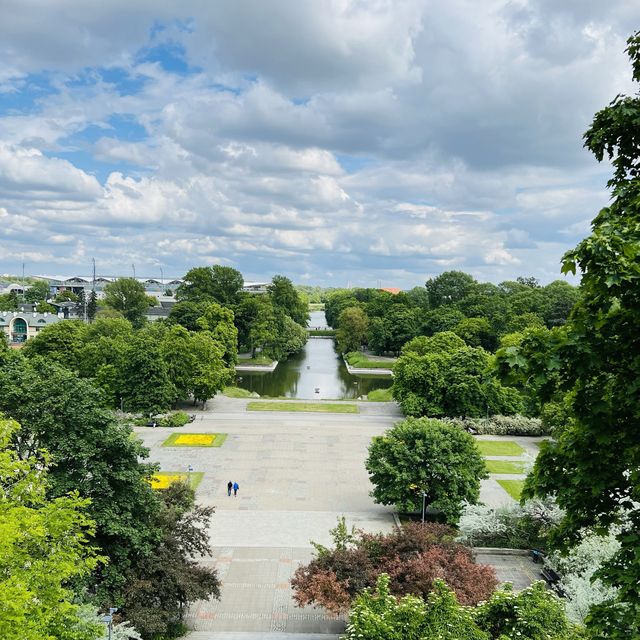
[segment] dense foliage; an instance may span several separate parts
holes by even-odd
[[[375,590],[366,590],[357,597],[352,608],[345,638],[351,640],[466,640],[575,640],[583,636],[567,621],[561,602],[539,582],[517,594],[507,589],[496,591],[488,600],[475,607],[466,607],[459,604],[455,595],[442,580],[436,580],[432,591],[424,598],[409,595],[399,598],[391,594],[389,576],[384,574],[378,578]]]
[[[469,549],[453,541],[453,530],[446,526],[435,524],[409,524],[388,534],[371,534],[353,531],[349,534],[343,518],[332,532],[335,546],[332,550],[316,544],[317,558],[297,569],[291,582],[294,589],[294,599],[299,606],[317,604],[333,612],[345,612],[357,594],[367,587],[372,587],[383,572],[389,575],[391,592],[397,595],[413,594],[425,597],[431,592],[437,579],[443,579],[456,594],[459,600],[466,604],[475,604],[489,597],[497,583],[493,569],[487,566],[476,564]]]
[[[189,331],[181,326],[158,322],[136,330],[124,318],[100,318],[90,325],[77,321],[60,322],[45,328],[37,336],[26,343],[22,351],[28,358],[43,357],[50,362],[56,362],[90,380],[104,392],[105,402],[112,407],[121,407],[128,411],[158,412],[190,397],[204,402],[232,381],[236,354],[236,333],[231,312],[214,303],[203,308],[199,331]]]
[[[134,278],[120,278],[106,285],[104,291],[104,302],[106,306],[120,312],[124,318],[131,322],[132,325],[137,328],[141,327],[145,321],[145,315],[149,307],[154,306],[156,302],[154,298],[146,294],[144,286]]]
[[[534,278],[520,278],[497,285],[477,282],[471,275],[457,271],[450,271],[428,280],[424,288],[419,287],[394,295],[386,291],[375,289],[356,289],[335,291],[326,297],[325,314],[330,327],[343,331],[344,339],[351,349],[358,340],[363,344],[376,353],[398,353],[406,342],[417,336],[431,336],[443,331],[451,331],[460,336],[470,347],[481,347],[489,351],[495,350],[504,335],[531,327],[553,327],[564,323],[578,298],[578,289],[559,279],[542,288]],[[351,314],[341,316],[346,309],[360,309],[364,318],[354,327]],[[366,325],[366,332],[362,333],[362,324]]]
[[[499,382],[492,370],[492,361],[489,353],[480,347],[468,347],[463,340],[451,332],[441,332],[432,337],[421,336],[413,339],[404,345],[401,356],[394,366],[393,396],[399,403],[405,415],[418,416],[481,417],[490,414],[502,414],[506,415],[523,412],[524,407],[521,395],[516,389],[504,386]]]
[[[423,418],[407,418],[380,436],[374,438],[370,446],[366,465],[373,487],[372,495],[376,502],[394,505],[403,512],[420,511],[425,495],[426,505],[441,512],[448,522],[455,523],[461,514],[464,503],[475,504],[479,500],[480,479],[488,477],[483,458],[479,452],[472,436],[457,427],[438,420]]]
[[[100,391],[62,366],[38,358],[30,360],[18,355],[5,362],[0,369],[0,411],[20,421],[22,427],[12,435],[13,448],[20,459],[28,459],[41,449],[47,449],[51,458],[46,495],[50,499],[62,498],[74,490],[81,499],[88,499],[85,512],[96,524],[90,541],[109,561],[84,581],[100,606],[119,606],[140,631],[162,628],[167,634],[181,617],[185,602],[217,594],[217,580],[214,572],[201,573],[190,558],[195,554],[207,553],[202,529],[212,513],[195,507],[190,489],[174,504],[152,490],[149,481],[155,466],[141,462],[149,453],[133,435],[131,428],[118,423],[104,405]],[[157,594],[152,598],[141,594],[153,578]],[[156,588],[162,575],[168,586],[166,591]],[[155,564],[158,558],[164,558],[161,568]]]
[[[464,543],[476,547],[490,547],[524,549],[522,550],[536,549],[544,551],[548,549],[548,537],[551,530],[563,518],[563,513],[551,499],[542,500],[532,499],[521,504],[511,503],[496,507],[481,505],[467,505],[458,523],[458,539]]]
[[[585,136],[585,145],[600,160],[609,157],[615,172],[609,183],[613,201],[592,220],[592,234],[564,256],[563,271],[582,271],[582,295],[566,326],[543,335],[528,335],[518,344],[505,349],[503,364],[510,375],[533,387],[542,401],[554,398],[560,389],[571,419],[554,433],[554,441],[545,442],[524,491],[527,496],[555,495],[566,516],[555,534],[555,542],[570,546],[578,541],[583,530],[592,527],[600,534],[614,524],[620,525],[620,550],[596,573],[603,583],[616,589],[615,596],[593,608],[586,622],[594,637],[617,639],[640,637],[640,448],[637,441],[640,422],[640,228],[640,139],[637,132],[640,119],[640,96],[619,96],[596,116]],[[634,80],[640,82],[640,31],[628,40]]]
[[[52,498],[47,495],[48,456],[41,450],[34,454],[19,456],[11,445],[11,440],[20,429],[17,422],[3,418],[0,413],[0,539],[2,543],[0,555],[0,636],[5,640],[41,640],[46,637],[62,640],[94,640],[100,632],[100,626],[94,621],[83,623],[78,614],[78,607],[73,603],[74,595],[67,585],[69,580],[85,575],[95,569],[99,560],[93,548],[88,545],[88,539],[93,532],[94,524],[86,512],[89,501],[73,493]]]

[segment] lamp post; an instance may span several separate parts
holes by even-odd
[[[426,507],[426,492],[422,490],[422,516],[421,521],[423,525],[425,523]]]
[[[108,633],[108,640],[111,640],[112,636],[113,620],[113,614],[118,611],[117,607],[109,607],[109,613],[104,615],[100,620],[107,625]]]

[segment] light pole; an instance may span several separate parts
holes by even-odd
[[[425,523],[426,507],[426,492],[422,490],[422,516],[421,520],[423,525]]]
[[[101,619],[103,623],[107,624],[108,634],[108,640],[111,640],[112,636],[113,620],[113,614],[118,611],[118,607],[109,607],[109,613],[104,615]]]

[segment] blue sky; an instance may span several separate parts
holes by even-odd
[[[605,184],[611,168],[597,163],[582,147],[581,137],[594,113],[618,93],[635,92],[624,50],[626,38],[640,25],[640,8],[627,1],[560,3],[544,0],[434,0],[334,0],[304,4],[296,0],[238,0],[233,2],[105,1],[98,5],[66,0],[43,4],[34,0],[6,0],[0,14],[0,273],[21,273],[23,260],[27,273],[87,273],[94,257],[101,274],[129,274],[133,262],[139,275],[179,276],[195,265],[226,264],[241,270],[248,280],[261,280],[279,273],[308,284],[412,287],[447,269],[462,269],[493,283],[530,274],[547,283],[559,277],[560,256],[588,233],[590,220],[608,200]]]

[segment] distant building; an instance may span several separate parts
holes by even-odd
[[[378,290],[387,292],[393,295],[395,295],[399,294],[402,290],[400,288],[388,287],[384,287],[386,288],[381,288]]]
[[[35,275],[34,279],[44,280],[48,283],[51,295],[54,296],[63,291],[71,291],[77,295],[84,291],[88,294],[94,287],[98,298],[104,298],[104,287],[122,277],[129,276],[96,276],[95,283],[92,276],[78,276],[40,275]],[[159,298],[164,297],[164,292],[169,288],[174,294],[176,288],[185,281],[180,278],[167,279],[153,278],[134,278],[142,284],[149,295],[154,295]],[[262,293],[266,292],[269,282],[244,282],[243,292]]]
[[[20,344],[36,336],[39,331],[45,327],[58,322],[62,319],[55,314],[20,311],[0,311],[0,329],[7,337],[10,344]]]
[[[11,283],[4,287],[0,283],[0,294],[9,294],[13,292],[21,296],[24,292],[24,285],[15,283]]]

